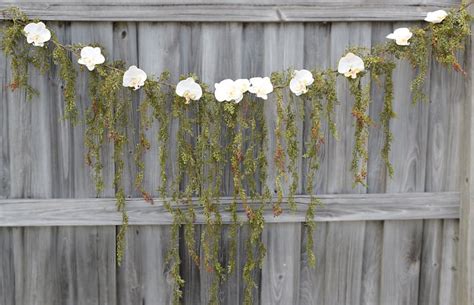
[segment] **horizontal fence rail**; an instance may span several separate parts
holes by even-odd
[[[459,211],[460,195],[456,192],[442,192],[440,193],[405,193],[383,194],[349,194],[323,195],[317,196],[321,203],[315,218],[317,221],[396,220],[431,219],[459,219]],[[0,226],[50,226],[89,225],[97,226],[106,225],[120,225],[122,221],[121,216],[116,210],[114,198],[96,198],[94,199],[14,199],[0,200]],[[130,225],[153,225],[172,224],[172,217],[166,210],[161,199],[156,199],[153,204],[146,203],[141,199],[128,199],[127,204]],[[271,204],[268,204],[264,214],[267,222],[274,223],[304,222],[306,208],[310,200],[310,196],[296,196],[297,212],[289,211],[286,198],[283,205],[285,213],[278,217],[273,217]],[[230,222],[230,214],[227,209],[234,199],[226,197],[219,200],[224,224]],[[197,216],[196,223],[201,224],[205,222],[201,207],[197,203],[198,199],[193,199]],[[240,207],[238,212],[241,220],[245,218],[245,211]],[[181,208],[186,208],[187,204],[179,204]],[[250,205],[255,204],[250,201]]]
[[[250,0],[230,1],[226,0],[212,1],[189,0],[183,1],[139,1],[123,2],[115,0],[103,1],[57,1],[43,0],[35,1],[7,0],[0,3],[0,9],[11,5],[20,6],[30,17],[47,20],[82,21],[145,21],[214,22],[296,22],[319,21],[386,21],[421,20],[425,17],[427,12],[442,8],[446,9],[458,5],[460,1],[451,0],[439,1],[430,0],[426,1],[415,0],[401,1],[365,1],[291,0],[276,0],[256,1]]]

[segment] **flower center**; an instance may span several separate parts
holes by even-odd
[[[263,88],[261,87],[260,86],[257,90],[257,95],[265,95],[266,94]]]
[[[346,77],[356,78],[358,72],[359,73],[361,70],[358,68],[351,67],[349,71],[346,73],[345,74]]]
[[[32,36],[31,36],[33,41],[38,42],[40,42],[41,37],[37,32],[36,34],[32,34]]]
[[[136,88],[138,88],[140,83],[140,79],[136,77],[135,77],[131,79],[130,84],[132,86]]]
[[[230,97],[232,98],[230,99],[235,99],[239,97],[240,91],[237,87],[234,86],[230,88],[228,92]]]
[[[86,65],[94,65],[94,61],[93,58],[88,57],[83,59]]]
[[[191,90],[186,90],[183,95],[183,96],[186,100],[186,104],[188,104],[190,100],[194,100],[196,98],[196,94],[190,91]]]
[[[305,93],[306,89],[306,82],[301,80],[299,82],[298,80],[297,89],[297,90],[302,92]]]

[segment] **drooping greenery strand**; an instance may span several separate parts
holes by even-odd
[[[334,106],[337,102],[336,89],[336,80],[335,73],[330,71],[322,72],[314,71],[314,84],[310,88],[304,100],[305,108],[309,108],[309,141],[304,144],[304,152],[303,157],[307,163],[306,183],[305,187],[306,193],[310,194],[310,201],[305,216],[307,236],[306,241],[306,253],[309,266],[316,266],[316,258],[313,250],[314,242],[313,234],[316,227],[316,223],[314,219],[319,200],[315,197],[315,180],[316,174],[320,167],[319,154],[321,146],[325,143],[325,136],[322,127],[323,110],[324,111],[327,124],[329,128],[329,134],[337,139],[337,129],[332,119]],[[322,104],[326,101],[326,107]]]
[[[326,139],[323,123],[328,125],[328,135],[338,139],[335,114],[338,103],[335,78],[344,76],[331,69],[323,70],[314,69],[314,80],[307,93],[297,98],[287,89],[294,70],[272,73],[271,78],[274,89],[273,97],[266,103],[247,94],[240,103],[218,102],[204,83],[202,99],[187,104],[184,98],[176,96],[167,71],[156,77],[150,77],[142,90],[144,94],[137,108],[140,128],[133,133],[138,137],[138,144],[133,148],[136,167],[135,187],[147,202],[153,203],[152,191],[145,188],[144,178],[147,167],[143,157],[150,149],[154,140],[158,142],[157,162],[160,168],[160,179],[156,187],[166,209],[173,217],[170,245],[167,261],[173,280],[173,304],[179,304],[183,294],[184,281],[180,272],[180,239],[183,239],[189,255],[196,265],[213,274],[209,296],[210,304],[219,304],[219,288],[230,273],[235,271],[238,232],[242,228],[248,228],[248,237],[245,242],[246,258],[243,270],[245,305],[252,304],[257,286],[256,273],[262,265],[266,250],[262,239],[265,207],[273,201],[273,213],[276,217],[282,213],[283,196],[287,191],[290,210],[296,209],[295,195],[300,180],[304,182],[304,191],[311,195],[306,215],[307,242],[306,249],[309,265],[315,266],[316,259],[313,250],[314,217],[319,203],[316,194],[316,175],[319,168],[319,152]],[[61,43],[53,32],[51,39],[44,47],[33,47],[26,43],[22,28],[31,21],[18,9],[14,8],[3,12],[11,19],[2,29],[1,49],[11,58],[12,75],[9,87],[13,90],[22,88],[29,99],[39,93],[29,84],[30,69],[35,68],[44,73],[51,71],[52,64],[57,65],[63,88],[65,106],[64,117],[76,123],[85,123],[86,164],[90,165],[98,196],[105,188],[103,173],[107,160],[106,147],[113,147],[112,160],[114,168],[113,187],[115,191],[118,211],[122,214],[123,223],[117,234],[117,263],[121,262],[124,254],[128,219],[126,207],[126,195],[122,179],[124,168],[124,152],[129,140],[126,129],[132,127],[127,118],[131,109],[132,91],[122,87],[122,79],[126,65],[122,62],[105,62],[88,74],[88,94],[84,118],[79,117],[75,90],[77,71],[74,62],[80,55],[82,44],[67,45]],[[364,59],[366,71],[354,79],[347,79],[354,101],[352,112],[355,126],[352,169],[355,182],[364,184],[366,180],[368,155],[367,146],[369,127],[372,123],[368,110],[370,99],[370,79],[383,88],[384,94],[380,123],[385,138],[381,153],[390,176],[394,173],[390,161],[390,149],[393,138],[389,123],[395,116],[393,108],[393,73],[399,60],[406,60],[417,72],[412,82],[412,98],[414,102],[425,99],[424,84],[432,54],[435,61],[464,72],[456,56],[469,36],[471,18],[464,5],[457,9],[452,10],[442,23],[411,27],[412,36],[409,46],[401,46],[392,41],[376,45],[371,48],[353,47],[347,49]],[[226,179],[232,183],[233,200],[230,206],[231,223],[226,238],[229,242],[229,254],[226,262],[220,255],[223,225],[219,199]],[[268,130],[264,110],[267,103],[275,103],[276,116],[274,129]],[[306,118],[309,123],[309,138],[299,146],[297,123]],[[198,241],[203,252],[197,251],[195,221],[198,209],[203,211],[204,224]],[[275,161],[276,179],[270,184],[267,180],[268,155]],[[302,154],[307,168],[306,179],[301,179],[297,163]],[[275,137],[274,150],[268,153],[268,139],[270,134]],[[150,135],[150,127],[158,125],[156,135]],[[245,211],[246,217],[239,218],[238,210]],[[177,152],[173,158],[168,155],[172,152]]]
[[[288,199],[288,203],[290,210],[295,211],[297,210],[296,203],[294,197],[296,193],[298,187],[299,181],[299,175],[297,163],[298,159],[299,151],[297,136],[298,136],[298,131],[296,123],[297,119],[302,117],[303,112],[301,100],[294,98],[290,98],[290,100],[287,104],[286,112],[287,114],[286,119],[286,123],[285,138],[287,145],[288,163],[287,167],[287,171],[291,176],[291,183],[289,189]]]
[[[284,124],[286,120],[283,96],[284,76],[284,72],[274,72],[271,76],[271,80],[274,85],[274,90],[276,107],[275,136],[275,144],[274,161],[276,170],[275,185],[275,189],[277,198],[273,205],[273,212],[274,216],[278,216],[283,212],[281,205],[283,201],[284,191],[284,187],[283,183],[286,177],[286,153],[283,147],[284,139]]]
[[[229,242],[229,254],[228,273],[235,271],[235,261],[237,249],[237,241],[239,226],[239,221],[237,211],[237,202],[241,196],[240,192],[241,188],[240,183],[240,154],[237,149],[239,144],[239,138],[237,137],[236,124],[237,124],[236,120],[237,114],[235,104],[224,104],[222,111],[222,115],[225,127],[226,133],[225,135],[229,142],[224,153],[226,157],[230,156],[230,167],[232,175],[233,197],[229,210],[231,219],[228,236]]]
[[[380,122],[384,137],[384,143],[381,152],[382,159],[386,166],[389,176],[392,177],[394,172],[393,168],[390,162],[389,155],[393,139],[393,135],[390,129],[390,121],[397,116],[393,109],[393,71],[396,65],[393,60],[385,58],[379,54],[377,54],[378,50],[374,48],[371,55],[366,56],[364,60],[371,73],[371,77],[377,85],[382,86],[382,82],[384,94],[383,101],[383,108],[379,116]]]
[[[352,157],[351,171],[354,173],[354,182],[365,185],[365,182],[367,174],[367,166],[368,154],[367,145],[369,133],[369,126],[373,123],[368,113],[368,109],[370,101],[369,90],[370,92],[370,83],[363,87],[360,77],[355,79],[350,79],[350,89],[355,101],[352,110],[352,115],[355,119],[354,146]]]
[[[267,160],[265,154],[268,148],[267,127],[265,123],[264,108],[264,103],[259,102],[252,104],[251,111],[255,125],[252,124],[252,132],[254,135],[255,147],[261,147],[256,153],[256,160],[255,165],[249,173],[251,176],[258,175],[257,181],[260,185],[259,192],[252,192],[253,185],[250,189],[251,201],[257,201],[261,204],[256,208],[246,208],[246,212],[248,220],[249,236],[246,242],[246,254],[247,256],[243,272],[243,276],[245,284],[244,295],[244,305],[253,305],[254,293],[258,286],[255,277],[255,271],[262,266],[266,251],[262,238],[265,219],[263,215],[264,209],[269,202],[271,198],[270,190],[267,184]]]
[[[99,86],[101,82],[100,74],[96,71],[89,75],[89,96],[91,100],[91,105],[86,111],[86,128],[84,141],[87,149],[86,156],[86,164],[91,166],[97,194],[101,194],[104,189],[102,155],[102,147],[105,143],[106,137],[106,117],[104,101],[99,97]]]
[[[64,48],[58,45],[54,50],[52,54],[53,61],[59,66],[59,75],[64,83],[64,87],[63,91],[65,103],[64,116],[65,119],[68,119],[74,123],[77,123],[79,118],[78,115],[78,111],[76,103],[76,92],[75,88],[76,82],[76,75],[72,61],[69,52]],[[54,35],[52,40],[58,42],[57,38]],[[47,50],[42,48],[35,48],[38,49]]]

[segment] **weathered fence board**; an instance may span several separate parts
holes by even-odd
[[[0,299],[1,304],[50,304],[54,305],[69,304],[116,304],[116,265],[114,255],[110,255],[115,250],[115,227],[53,227],[31,228],[1,228],[0,230],[0,239],[5,247],[0,248],[0,258],[2,266],[0,291],[4,292]]]
[[[167,251],[171,245],[170,236],[171,236],[170,227],[162,226],[142,226],[138,227],[131,227],[127,234],[127,238],[128,242],[126,247],[123,266],[117,270],[117,304],[131,305],[138,304],[170,304],[172,299],[173,289],[172,282],[167,265],[163,263],[166,259]],[[153,282],[153,286],[148,284]]]
[[[315,217],[316,221],[350,221],[373,220],[405,220],[428,219],[459,219],[459,194],[455,192],[443,193],[399,193],[389,194],[319,195],[318,199],[322,202]],[[8,199],[0,200],[0,222],[2,226],[30,226],[119,225],[121,221],[121,215],[116,211],[115,199],[97,198],[99,199]],[[153,206],[142,199],[128,199],[127,206],[130,223],[135,225],[172,224],[172,216],[167,213],[162,200],[155,198]],[[310,200],[309,196],[297,196],[295,199],[298,211],[292,212],[288,207],[285,199],[283,205],[284,213],[278,217],[274,217],[270,205],[265,209],[266,221],[271,223],[298,222],[304,222],[306,208]],[[228,209],[233,199],[228,197],[220,200],[221,211],[224,224],[230,222],[230,215]],[[197,216],[195,222],[201,224],[205,222],[202,212],[202,207],[195,205]],[[240,206],[238,211],[240,219],[245,220],[245,212]],[[179,204],[185,210],[187,205]],[[249,201],[250,206],[257,204]]]
[[[316,215],[318,224],[314,239],[318,268],[310,269],[306,264],[304,213],[310,198],[304,194],[305,174],[299,183],[298,212],[292,213],[286,208],[281,218],[274,218],[270,210],[266,210],[267,221],[281,224],[270,224],[264,235],[269,251],[262,271],[255,274],[259,286],[255,295],[256,304],[430,304],[454,304],[459,266],[457,257],[460,192],[464,136],[460,132],[464,127],[466,87],[463,76],[432,64],[427,89],[429,102],[410,105],[409,86],[413,73],[408,65],[402,64],[395,73],[395,106],[398,116],[392,123],[395,140],[391,156],[395,167],[395,177],[388,177],[379,154],[383,139],[377,124],[370,130],[367,187],[353,188],[349,170],[352,127],[352,99],[345,93],[343,81],[337,86],[341,101],[337,107],[340,141],[328,140],[320,152],[321,168],[317,175],[314,189],[323,203]],[[114,253],[116,228],[121,222],[112,198],[96,198],[89,170],[84,164],[83,127],[60,120],[63,110],[60,82],[56,70],[46,77],[32,72],[33,84],[41,90],[41,97],[28,103],[23,92],[5,90],[9,82],[8,61],[1,55],[0,152],[0,305],[23,304],[170,304],[170,280],[164,257],[169,244],[171,218],[158,198],[152,206],[139,199],[128,199],[128,206],[131,224],[124,264],[116,269]],[[85,2],[80,5],[64,1],[45,6],[39,2],[21,2],[34,16],[54,20],[98,20],[102,22],[48,22],[65,42],[98,42],[106,47],[110,58],[123,58],[155,75],[169,69],[174,83],[181,74],[193,71],[209,85],[224,78],[252,77],[285,68],[335,67],[348,44],[372,45],[385,39],[385,35],[404,23],[372,22],[288,23],[284,21],[347,20],[418,20],[435,7],[448,7],[457,1],[405,1],[396,3],[363,1],[333,3],[300,1],[290,2],[268,0],[255,5],[242,1],[207,3],[190,0],[179,5],[143,1],[127,4],[125,12],[117,8],[122,2]],[[187,283],[184,293],[184,304],[207,304],[211,276],[192,262],[180,239],[183,276]],[[237,271],[220,288],[221,304],[241,304],[243,297],[242,269],[245,258],[244,241],[248,235],[248,227],[242,226],[239,231]],[[145,156],[145,186],[156,198],[160,172],[155,135],[159,125],[155,124],[147,132],[153,146]],[[140,195],[132,186],[135,170],[130,152],[128,148],[125,179],[127,194],[133,198]],[[87,76],[80,73],[78,89],[81,115],[89,104],[86,89]],[[383,100],[381,89],[374,85],[370,114],[377,119]],[[114,191],[110,183],[114,173],[114,163],[105,165],[106,190],[101,196],[112,197]],[[222,189],[222,196],[232,195],[231,169],[226,167]],[[300,146],[309,139],[309,120],[300,120]],[[270,131],[274,123],[273,100],[264,102]],[[146,22],[106,22],[119,20],[212,21],[208,23]],[[222,261],[228,260],[226,225],[222,237]],[[280,23],[211,23],[221,21],[276,21]],[[171,158],[176,158],[176,145],[173,141],[167,149]],[[299,159],[298,168],[302,174],[308,171],[305,160]],[[196,244],[200,252],[201,226],[196,226]],[[173,139],[179,123],[175,119],[169,127]],[[273,187],[275,172],[272,168],[267,183]],[[110,144],[103,158],[108,161],[113,148]],[[221,203],[223,210],[231,201],[223,197]],[[132,110],[130,117],[134,124],[140,123]],[[177,172],[171,164],[166,170],[170,175]],[[56,285],[42,289],[44,280]],[[462,61],[470,61],[469,55],[461,54]],[[28,277],[48,271],[47,276]],[[323,125],[324,134],[328,136],[327,126]],[[201,215],[196,222],[204,223]]]
[[[248,0],[235,1],[223,0],[216,1],[190,0],[180,2],[163,0],[157,1],[139,1],[129,2],[113,0],[101,1],[60,1],[42,0],[38,1],[24,0],[4,0],[0,5],[0,9],[12,5],[20,5],[30,15],[44,20],[83,21],[176,21],[183,22],[196,21],[221,22],[225,21],[242,22],[292,22],[323,21],[400,20],[422,20],[426,13],[440,7],[449,8],[460,2],[456,0],[432,0],[428,1],[410,0],[394,2],[386,0],[382,1],[360,0],[355,1],[301,0],[273,0],[256,2]]]
[[[465,110],[463,115],[464,123],[462,130],[463,145],[462,148],[462,159],[463,168],[460,170],[462,182],[460,186],[461,192],[461,209],[464,216],[460,221],[459,230],[459,268],[458,291],[456,301],[459,304],[468,304],[474,302],[474,221],[474,210],[473,206],[474,200],[474,161],[472,157],[474,150],[474,69],[473,62],[474,58],[473,45],[474,41],[472,35],[467,47],[467,59],[469,82],[467,82],[465,89],[467,93],[467,97],[465,101]],[[471,5],[469,9],[470,14],[474,14],[474,9]],[[471,22],[471,32],[474,27]]]

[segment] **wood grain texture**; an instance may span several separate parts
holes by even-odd
[[[362,271],[360,305],[379,305],[380,295],[383,237],[383,221],[367,221],[365,229],[364,246]],[[369,156],[367,168],[367,193],[381,193],[386,191],[387,177],[387,170],[381,156],[381,151],[385,139],[380,124],[380,114],[383,110],[384,98],[383,82],[379,84],[372,84],[371,90],[372,102],[369,107],[369,113],[376,123],[372,125],[369,131],[368,152]],[[372,28],[371,37],[373,45],[385,41],[386,37],[385,33],[391,32],[391,23],[372,23]]]
[[[313,251],[317,260],[315,269],[308,267],[308,255],[306,245],[308,237],[306,227],[302,226],[301,248],[300,279],[299,304],[324,304],[324,288],[325,274],[324,270],[325,262],[325,249],[322,245],[326,244],[326,239],[327,223],[318,223],[313,238]],[[331,28],[329,24],[311,23],[305,24],[305,43],[304,66],[318,66],[322,68],[326,68],[330,66],[330,57],[331,51],[330,46]],[[320,149],[318,156],[320,163],[320,167],[315,176],[315,182],[313,188],[313,193],[318,194],[324,193],[327,188],[327,168],[329,156],[329,145],[323,145]],[[309,143],[311,135],[311,123],[307,115],[305,116],[303,137],[304,141],[303,146],[306,150],[306,143]],[[306,158],[303,162],[303,184],[306,190],[307,186],[306,178],[309,168]],[[323,122],[322,128],[325,138],[329,138],[329,133],[327,122]],[[311,110],[311,106],[309,105],[305,110],[305,114],[309,114]],[[315,51],[319,56],[314,56]]]
[[[327,243],[338,245],[334,247],[326,247],[324,301],[325,305],[351,304],[356,305],[360,304],[365,228],[366,224],[365,220],[341,224],[329,223],[327,227]],[[328,158],[327,177],[328,182],[326,192],[331,193],[366,193],[366,188],[360,185],[353,187],[353,174],[350,170],[354,137],[350,136],[336,140],[330,137],[327,145],[330,158]],[[337,66],[340,57],[346,53],[345,46],[354,45],[371,46],[370,23],[361,22],[353,23],[340,22],[331,26],[331,66]],[[340,103],[336,110],[335,119],[340,134],[354,135],[355,128],[352,114],[353,98],[348,91],[349,85],[345,78],[337,80],[337,92]],[[340,272],[340,266],[344,266],[344,273]],[[366,85],[367,79],[361,81]]]
[[[133,3],[113,0],[97,2],[91,1],[59,1],[43,0],[37,1],[25,0],[6,0],[0,5],[0,9],[13,5],[20,6],[26,13],[35,18],[46,20],[91,21],[174,21],[187,22],[193,21],[228,22],[286,22],[331,21],[421,20],[426,16],[426,12],[441,8],[449,8],[461,2],[457,0],[432,0],[428,1],[412,0],[402,1],[395,3],[388,1],[369,1],[365,0],[351,1],[337,1],[336,3],[326,0],[311,1],[307,0],[280,0],[262,1],[256,3],[249,0],[235,1],[222,0],[216,1],[189,0],[185,1],[137,1]]]
[[[466,84],[466,92],[467,92],[463,117],[464,121],[462,132],[463,142],[462,148],[461,195],[461,209],[463,216],[460,221],[459,230],[459,271],[457,296],[456,300],[457,304],[472,304],[474,300],[474,211],[473,205],[474,199],[474,161],[472,157],[474,150],[474,83],[473,79],[474,75],[473,60],[474,60],[473,43],[473,38],[471,34],[471,38],[467,45],[467,64],[469,80]],[[469,12],[474,14],[474,9],[471,5]],[[471,31],[474,27],[471,23]]]
[[[8,113],[9,115],[9,98],[10,94],[9,90],[1,90],[0,115],[1,130],[0,143],[0,198],[7,198],[9,195],[11,186],[10,171],[9,126]],[[1,88],[6,88],[8,87],[10,75],[9,69],[10,61],[3,54],[0,58],[0,67],[1,71],[0,76],[0,84]],[[5,24],[1,23],[2,31],[4,28]]]
[[[414,73],[407,63],[399,63],[394,72],[394,110],[397,114],[397,119],[393,121],[391,126],[394,133],[399,135],[393,142],[391,154],[394,166],[394,177],[387,182],[387,192],[415,192],[424,190],[426,178],[426,158],[428,134],[428,104],[420,102],[413,106],[408,106],[410,98],[407,99],[407,92],[410,92],[410,81]],[[423,237],[423,221],[408,222],[402,221],[385,221],[384,226],[383,249],[380,300],[381,304],[417,304],[419,296],[420,268]],[[394,24],[395,29],[401,24]]]
[[[267,253],[262,270],[261,299],[261,304],[286,304],[297,303],[299,299],[299,281],[300,263],[299,256],[301,244],[301,223],[293,223],[282,226],[270,224],[264,228],[263,239],[267,249]],[[266,27],[264,31],[264,75],[268,77],[275,68],[281,71],[285,67],[292,67],[299,70],[303,67],[304,53],[304,26],[300,24],[282,25],[276,23]],[[277,146],[276,137],[269,137],[269,147],[266,160],[269,160],[267,184],[271,191],[275,189],[275,180],[278,175],[274,157]],[[265,103],[265,118],[268,130],[273,130],[277,128],[275,120],[277,116],[276,100],[270,97]],[[281,178],[284,195],[288,195],[290,184],[289,179]],[[298,128],[297,140],[301,145],[302,135],[302,122],[295,117]],[[302,177],[301,156],[295,165],[299,177]],[[285,156],[285,167],[288,172],[289,157]],[[285,109],[287,103],[291,103],[291,99],[283,99]],[[266,214],[265,218],[268,222],[274,216]],[[286,124],[282,123],[282,134],[285,133]],[[282,146],[286,148],[286,140],[282,140]],[[301,192],[301,186],[299,182],[297,192]],[[276,44],[279,48],[273,49]]]
[[[163,226],[141,226],[139,227],[131,226],[127,232],[127,243],[124,258],[122,265],[118,268],[117,279],[117,304],[131,305],[134,304],[172,304],[173,281],[171,276],[167,264],[165,264],[167,251],[170,247],[171,228]]]
[[[448,70],[433,62],[431,70],[430,83],[430,103],[428,143],[426,187],[426,191],[445,191],[460,189],[462,151],[461,150],[464,103],[466,94],[465,85],[458,80],[464,76],[454,71]],[[435,220],[431,221],[425,221],[423,233],[423,247],[421,271],[419,304],[455,304],[455,300],[452,287],[457,286],[457,270],[453,265],[457,262],[453,259],[457,254],[455,241],[444,236],[455,234],[458,225],[456,221],[448,221]],[[461,62],[465,60],[465,56],[462,52],[459,56]],[[445,255],[446,251],[454,256],[449,258]]]
[[[2,294],[2,304],[51,304],[55,305],[92,304],[116,304],[115,266],[114,253],[115,243],[114,239],[115,233],[115,227],[43,227],[41,228],[0,228],[0,239],[7,248],[2,248],[1,254],[2,262],[2,283],[9,281],[10,289],[4,290],[5,294]],[[1,289],[9,286],[1,285]]]
[[[85,165],[85,157],[87,152],[84,141],[86,127],[82,124],[78,124],[73,128],[72,143],[68,145],[72,151],[73,157],[71,162],[73,166],[74,190],[73,196],[78,198],[89,197],[96,197],[97,193],[90,168]],[[109,52],[113,52],[113,24],[109,22],[86,23],[82,22],[72,22],[70,31],[71,43],[85,43],[83,44],[96,43],[102,45]],[[106,196],[110,197],[114,196],[114,190],[112,183],[114,175],[113,148],[113,144],[107,141],[102,152],[101,161],[104,168],[102,172],[105,188],[103,192],[100,196]],[[86,73],[79,73],[77,81],[76,89],[78,93],[78,97],[76,101],[80,117],[85,118],[87,108],[90,106],[91,102],[88,96],[88,78]],[[113,54],[104,54],[109,58],[114,55]],[[63,145],[68,146],[65,142]]]
[[[353,189],[349,169],[352,131],[351,101],[339,83],[340,105],[336,107],[341,141],[327,141],[320,152],[321,167],[316,179],[314,193],[347,193],[320,196],[323,203],[317,214],[317,228],[314,238],[317,268],[307,267],[306,233],[302,224],[309,197],[297,196],[298,212],[291,214],[285,204],[283,217],[274,218],[268,209],[265,216],[271,224],[265,232],[265,240],[270,249],[263,270],[255,273],[259,288],[256,292],[255,304],[456,304],[456,289],[466,290],[466,248],[459,248],[462,255],[458,258],[458,236],[469,238],[459,226],[460,208],[460,187],[465,181],[463,158],[470,155],[463,146],[469,145],[468,110],[465,100],[471,85],[461,76],[431,63],[428,91],[430,102],[410,106],[409,86],[413,73],[407,64],[395,72],[395,106],[398,116],[391,124],[396,137],[391,156],[396,175],[393,179],[387,177],[379,155],[383,137],[376,124],[370,134],[367,188]],[[113,162],[105,163],[106,191],[97,200],[89,169],[84,164],[83,127],[59,120],[64,111],[61,82],[56,69],[49,75],[43,76],[31,70],[32,84],[41,90],[41,96],[28,103],[23,92],[0,89],[0,305],[21,304],[169,304],[170,280],[163,256],[169,246],[169,226],[171,219],[158,199],[152,207],[138,198],[132,183],[136,172],[130,152],[135,140],[134,133],[127,152],[126,184],[131,222],[124,265],[116,270],[114,255],[116,226],[122,223],[116,209],[111,184],[114,168]],[[82,7],[73,1],[58,2],[46,9],[37,2],[35,12],[51,18],[102,18],[100,22],[49,22],[63,42],[99,43],[107,47],[109,58],[123,58],[142,67],[151,75],[169,69],[175,83],[180,75],[192,71],[210,85],[224,78],[263,76],[272,71],[287,68],[335,67],[347,44],[371,44],[385,40],[386,33],[406,23],[376,22],[344,22],[348,20],[378,20],[382,14],[387,18],[410,19],[436,7],[449,7],[452,1],[425,2],[406,0],[397,3],[360,1],[334,3],[299,1],[289,6],[282,0],[264,0],[255,5],[240,1],[221,0],[215,4],[192,0],[176,5],[171,1],[127,3],[125,14],[123,2],[84,2]],[[184,293],[184,304],[206,304],[210,276],[191,262],[181,239],[182,274],[187,283]],[[248,235],[248,227],[239,229],[238,270],[219,288],[221,304],[241,304],[244,286],[241,274],[245,260],[244,242]],[[147,132],[153,146],[145,156],[145,186],[155,197],[159,179],[158,147],[155,138],[158,125],[154,124]],[[124,18],[187,21],[210,20],[205,23],[168,22],[102,22],[116,17],[120,9]],[[82,115],[89,102],[86,93],[86,73],[79,73],[78,104]],[[0,84],[5,89],[10,79],[9,61],[2,55],[0,59]],[[370,115],[376,119],[382,105],[381,90],[374,86]],[[169,175],[175,174],[176,142],[172,141],[167,149],[171,160],[166,169]],[[221,195],[228,196],[233,192],[230,169],[226,167]],[[309,137],[309,122],[301,120],[298,124],[300,142]],[[307,165],[300,159],[297,168],[303,173],[298,192],[303,193]],[[226,226],[223,231],[221,261],[228,261]],[[300,20],[331,20],[342,18],[340,23],[283,23]],[[258,20],[264,23],[211,23],[230,18],[246,21]],[[266,106],[268,125],[275,124],[270,100]],[[169,128],[174,139],[179,122],[175,119]],[[113,147],[108,145],[104,152],[104,160],[109,160]],[[199,251],[201,228],[199,224],[195,235]],[[222,210],[229,206],[230,199],[222,197]],[[272,185],[275,172],[272,168],[268,182]],[[461,60],[469,64],[472,59],[461,54]],[[131,113],[131,124],[138,124],[136,115]],[[40,282],[44,280],[53,285],[44,288]],[[470,202],[469,194],[463,193],[464,202]],[[200,215],[196,222],[201,225],[205,219]],[[33,3],[18,1],[18,5]]]
[[[446,192],[444,193],[382,194],[322,195],[318,197],[322,203],[315,218],[318,221],[385,220],[392,219],[459,219],[459,194],[454,192]],[[39,226],[62,225],[117,225],[121,224],[121,218],[115,207],[115,199],[99,198],[95,199],[8,199],[0,200],[0,226]],[[128,199],[127,206],[130,223],[138,225],[159,224],[172,224],[172,217],[166,211],[160,199],[154,199],[154,205],[145,202],[141,199]],[[285,213],[276,218],[272,216],[270,205],[265,211],[266,220],[271,223],[302,222],[305,216],[306,207],[310,200],[309,196],[297,196],[295,200],[298,208],[297,212],[291,213],[285,203],[283,206]],[[227,197],[220,200],[222,217],[224,222],[229,222],[230,216],[226,211],[233,199]],[[205,220],[202,214],[202,208],[196,205],[196,223],[203,223]],[[241,207],[237,211],[243,220],[245,214]],[[186,208],[186,204],[181,204],[182,208]],[[250,201],[250,205],[257,204]]]
[[[134,152],[140,139],[138,133],[140,121],[138,109],[139,103],[142,96],[142,91],[138,94],[132,94],[126,107],[127,111],[125,133],[128,140],[124,146],[123,153],[124,166],[122,180],[122,184],[126,193],[130,196],[139,197],[141,195],[135,184],[135,180],[138,172],[134,156]],[[138,56],[138,37],[137,24],[133,22],[124,23],[118,22],[113,24],[113,56],[113,60],[122,60],[134,66],[141,67]],[[129,94],[128,89],[124,89],[125,94]]]

